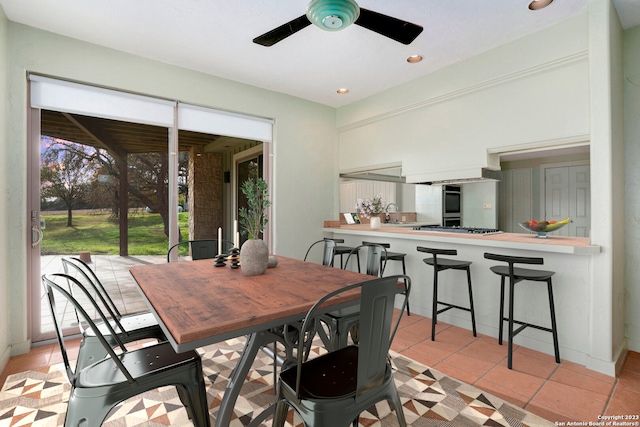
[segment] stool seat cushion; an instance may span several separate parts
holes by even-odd
[[[472,263],[471,261],[455,260],[443,258],[438,257],[437,262],[439,270],[450,269],[463,269],[471,265]],[[433,266],[434,264],[433,258],[427,258],[422,260],[427,264]]]
[[[343,246],[336,246],[335,249],[335,254],[341,254],[345,253],[347,254],[351,252],[354,248],[353,247]]]
[[[387,251],[386,254],[386,259],[389,260],[401,260],[407,255],[404,253],[399,253]],[[383,258],[385,257],[384,253],[382,254]]]
[[[514,267],[514,275],[516,280],[524,280],[543,281],[548,279],[555,274],[555,272],[549,271],[530,269]],[[509,277],[509,267],[500,265],[501,266],[494,266],[490,267],[491,271],[501,276]]]

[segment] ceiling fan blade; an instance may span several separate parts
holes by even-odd
[[[267,47],[271,46],[290,36],[311,24],[306,15],[303,15],[278,27],[268,32],[253,39],[253,42]]]
[[[360,16],[354,23],[358,25],[392,39],[406,45],[410,44],[423,30],[423,27],[415,24],[369,10],[360,7]]]

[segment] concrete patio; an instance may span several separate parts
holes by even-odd
[[[115,255],[91,255],[91,261],[89,265],[95,273],[121,313],[128,314],[148,310],[146,303],[140,295],[135,283],[129,272],[129,267],[136,265],[166,263],[166,255],[136,256],[123,257]],[[41,284],[40,302],[42,333],[54,332],[53,320],[43,285]],[[41,274],[64,273],[61,259],[72,255],[50,255],[41,257]],[[72,309],[65,304],[59,304],[58,309],[64,312],[63,319],[63,327],[77,326],[77,319]]]

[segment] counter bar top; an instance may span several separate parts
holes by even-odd
[[[452,242],[455,238],[455,243],[478,246],[519,249],[545,252],[587,255],[601,253],[601,247],[597,245],[592,245],[589,238],[560,236],[549,233],[547,238],[538,238],[535,234],[515,233],[477,234],[452,233],[432,231],[414,230],[412,228],[389,225],[385,225],[377,229],[371,229],[368,224],[355,224],[351,225],[341,225],[337,227],[323,227],[324,232],[367,236],[392,237],[412,240],[442,242]]]

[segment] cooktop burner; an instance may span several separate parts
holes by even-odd
[[[427,226],[418,226],[413,228],[414,230],[423,231],[433,231],[454,233],[475,234],[497,234],[503,232],[497,229],[479,228],[469,227],[451,226],[429,225]]]

